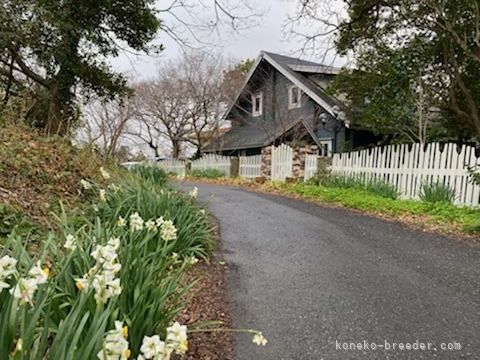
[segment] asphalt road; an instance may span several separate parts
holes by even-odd
[[[346,210],[323,207],[287,198],[244,191],[236,188],[198,184],[200,200],[208,202],[208,208],[219,219],[226,262],[229,268],[229,279],[235,327],[262,329],[269,342],[265,348],[252,345],[250,336],[240,335],[236,337],[236,351],[238,360],[342,359],[480,359],[480,249],[453,239],[410,230],[401,224],[365,216]],[[441,350],[442,344],[459,343],[462,350]],[[351,349],[352,343],[359,344],[364,350],[343,350],[344,345]],[[407,343],[420,350],[406,350]],[[422,342],[426,348],[430,345],[430,350],[421,350]],[[387,350],[380,347],[389,345],[393,349]],[[399,349],[399,343],[404,343],[404,350]],[[374,351],[371,343],[379,345]],[[187,189],[194,185],[184,184]]]

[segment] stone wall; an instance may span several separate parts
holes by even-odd
[[[293,166],[292,173],[294,179],[303,180],[305,173],[305,159],[306,155],[318,154],[318,146],[314,145],[307,145],[299,147],[293,147]]]
[[[292,170],[293,178],[296,179],[303,180],[304,176],[305,164],[305,156],[308,154],[318,154],[318,147],[315,145],[304,145],[306,146],[296,147],[293,148],[293,163]],[[262,148],[261,156],[262,155],[261,171],[262,177],[269,179],[271,178],[272,152],[272,146]]]
[[[271,175],[272,154],[272,148],[273,147],[270,146],[262,148],[261,155],[261,176],[270,179]]]

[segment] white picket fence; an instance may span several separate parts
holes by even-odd
[[[251,156],[239,156],[239,176],[243,178],[255,178],[261,176],[261,155],[255,155]]]
[[[157,165],[168,173],[174,173],[180,175],[185,175],[186,169],[186,162],[181,160],[171,159],[167,160],[162,160],[157,162]]]
[[[423,149],[420,144],[408,145],[393,145],[348,153],[334,154],[332,161],[332,173],[348,176],[364,176],[368,179],[382,179],[394,185],[403,198],[417,199],[422,185],[427,182],[442,182],[455,190],[455,203],[459,204],[475,206],[479,205],[480,199],[480,187],[473,183],[467,169],[480,165],[480,158],[475,156],[475,151],[473,147],[464,145],[458,148],[456,144],[446,144],[442,146],[438,143],[431,143]]]
[[[318,155],[314,155],[306,154],[305,158],[304,181],[307,181],[315,175],[317,171],[318,167]]]
[[[221,171],[225,173],[225,176],[230,176],[231,158],[227,156],[223,156],[214,154],[206,154],[201,158],[191,162],[191,170],[197,170],[216,169]]]
[[[282,144],[277,147],[272,146],[271,174],[271,179],[275,181],[284,181],[288,177],[292,177],[293,157],[293,149],[289,146],[285,144]]]

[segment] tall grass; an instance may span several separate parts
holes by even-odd
[[[141,165],[136,165],[131,170],[138,175],[143,179],[152,182],[158,186],[165,186],[168,180],[168,176],[166,172],[160,168],[154,165],[147,166]]]
[[[427,182],[423,183],[421,187],[419,196],[422,201],[432,203],[442,202],[449,203],[453,203],[455,196],[455,190],[446,184],[440,181],[435,182]]]
[[[310,183],[327,187],[340,188],[351,188],[365,190],[373,194],[383,197],[393,199],[398,199],[399,194],[394,185],[390,184],[388,181],[381,179],[375,179],[369,178],[361,174],[356,176],[345,176],[333,174],[323,171],[322,173],[318,174],[311,179]]]
[[[197,169],[191,170],[186,174],[191,177],[205,178],[209,178],[213,179],[227,176],[225,172],[221,170],[212,168],[208,168],[210,169]]]
[[[182,276],[191,265],[194,256],[206,257],[212,242],[207,218],[188,196],[181,195],[165,187],[159,172],[149,168],[136,171],[105,191],[105,199],[99,198],[100,190],[95,185],[89,190],[91,203],[89,207],[74,214],[60,213],[57,218],[61,231],[57,234],[50,234],[33,254],[28,237],[19,237],[14,230],[0,250],[0,258],[8,255],[18,260],[16,273],[5,280],[11,289],[0,289],[0,359],[95,359],[102,348],[106,333],[114,327],[114,322],[119,321],[129,326],[128,340],[133,359],[137,357],[144,336],[158,334],[165,338],[165,330],[182,308],[181,297],[189,287],[181,284]],[[96,263],[92,253],[99,246],[105,246],[113,238],[119,238],[118,261],[121,266],[118,276],[122,293],[111,297],[104,303],[96,300],[97,289],[93,282],[86,289],[79,286],[78,279],[95,269]],[[44,268],[49,268],[50,275],[45,283],[39,284],[29,304],[15,297],[9,292],[20,284],[20,278],[29,278],[29,272],[37,262]],[[172,240],[165,240],[160,227],[151,224],[160,217],[172,221],[178,235]],[[143,227],[134,229],[129,218],[137,212],[145,222]],[[65,250],[64,245],[69,234],[75,238],[75,249]]]

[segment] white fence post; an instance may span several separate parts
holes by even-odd
[[[252,156],[239,156],[239,176],[243,178],[255,178],[261,176],[261,155],[256,155]]]
[[[158,167],[162,168],[164,170],[168,173],[174,173],[179,175],[184,176],[186,171],[186,162],[181,160],[171,159],[169,160],[163,160],[159,161],[156,163]]]
[[[332,164],[332,172],[343,176],[360,176],[366,179],[382,179],[392,184],[403,197],[417,199],[423,183],[428,182],[441,182],[451,187],[455,192],[455,203],[472,206],[480,206],[480,186],[474,184],[468,171],[468,167],[473,168],[480,165],[480,158],[476,157],[474,147],[463,145],[459,148],[456,144],[443,144],[443,150],[439,143],[432,143],[423,148],[420,144],[406,145],[392,145],[353,152],[333,155]]]
[[[227,177],[230,176],[231,159],[227,156],[223,156],[214,154],[205,154],[202,158],[192,161],[191,166],[191,170],[200,170],[215,169],[223,172]]]
[[[318,169],[318,155],[314,155],[308,154],[305,157],[304,179],[304,181],[307,181],[315,175]]]
[[[280,146],[276,147],[272,147],[272,161],[271,165],[272,167],[271,176],[272,180],[277,181],[284,181],[288,177],[292,177],[293,159],[293,149],[289,146],[285,144],[281,144]]]

